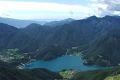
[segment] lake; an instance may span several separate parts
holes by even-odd
[[[84,71],[93,70],[100,69],[100,67],[94,66],[87,66],[83,64],[83,61],[80,56],[72,56],[67,55],[60,57],[56,59],[49,61],[42,61],[44,60],[35,61],[25,65],[25,68],[33,69],[34,68],[43,68],[53,71],[57,72],[55,71],[60,71],[64,69],[71,69],[75,70]]]

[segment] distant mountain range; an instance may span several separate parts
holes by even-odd
[[[32,23],[43,24],[47,21],[39,21],[25,20],[21,20],[17,19],[7,18],[0,17],[0,23],[3,23],[8,24],[12,26],[14,26],[18,28],[23,28],[27,26]]]
[[[55,27],[58,26],[62,26],[63,25],[71,22],[75,20],[71,18],[67,18],[69,19],[66,19],[58,21],[54,21],[48,22],[43,25],[48,26]]]
[[[64,20],[54,21],[40,20],[22,20],[18,19],[6,18],[0,17],[0,23],[3,23],[8,24],[12,26],[14,26],[18,28],[23,28],[29,25],[30,24],[34,23],[48,26],[53,26],[51,27],[55,26],[62,25],[66,23],[68,23],[74,20],[70,18]]]
[[[102,18],[99,18],[95,16],[93,16],[88,18],[80,20],[72,20],[68,21],[62,25],[50,24],[51,25],[42,25],[34,23],[31,24],[25,27],[26,28],[19,29],[15,27],[8,25],[4,23],[0,23],[0,50],[2,50],[8,48],[17,48],[21,50],[22,52],[33,53],[32,56],[37,58],[47,60],[52,59],[65,54],[66,50],[72,47],[79,47],[82,51],[84,55],[84,57],[87,61],[88,63],[93,64],[105,66],[105,65],[109,66],[114,65],[118,65],[120,61],[120,48],[119,44],[120,38],[120,17],[118,16],[106,16]],[[64,23],[66,21],[65,19]]]

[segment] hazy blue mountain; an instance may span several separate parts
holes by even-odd
[[[7,18],[0,17],[0,23],[3,23],[8,24],[14,26],[18,28],[23,28],[27,26],[32,23],[34,23],[43,24],[47,22],[45,21],[41,21],[27,20],[21,20],[17,19]]]
[[[54,21],[48,22],[43,25],[47,26],[56,27],[57,26],[61,26],[65,24],[67,24],[75,20],[71,18],[67,18],[69,19],[66,19],[58,21]]]

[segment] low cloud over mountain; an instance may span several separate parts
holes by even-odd
[[[97,8],[95,9],[99,12],[98,13],[97,15],[101,16],[110,15],[120,15],[120,0],[92,0],[92,4],[93,2],[92,6],[95,7]]]

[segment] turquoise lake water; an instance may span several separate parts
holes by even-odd
[[[84,71],[93,70],[100,69],[100,67],[94,66],[87,66],[83,64],[83,61],[80,56],[72,56],[67,55],[60,57],[56,59],[49,61],[45,61],[41,60],[33,62],[30,63],[25,65],[25,68],[33,69],[34,68],[43,68],[53,71],[60,71],[64,69],[71,69],[80,71]]]

